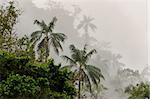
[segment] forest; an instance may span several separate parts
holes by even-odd
[[[51,18],[47,19],[50,21],[44,21],[44,19],[35,19],[32,23],[37,27],[34,32],[30,33],[30,35],[18,36],[16,25],[20,22],[19,17],[24,13],[21,8],[17,7],[16,2],[7,2],[7,4],[1,4],[0,7],[0,99],[150,99],[150,85],[149,81],[146,77],[148,74],[148,68],[146,68],[141,72],[127,68],[123,68],[124,64],[118,61],[123,57],[119,54],[112,53],[109,49],[110,43],[104,42],[98,45],[92,45],[91,42],[97,42],[94,38],[89,35],[89,28],[94,32],[97,27],[92,22],[93,18],[87,16],[83,16],[83,20],[77,25],[77,29],[73,27],[74,16],[77,16],[79,9],[71,15],[64,9],[60,7],[51,9],[55,12],[63,12],[66,19],[70,20],[67,27],[63,27],[63,23],[60,26],[69,31],[68,33],[62,32],[56,29],[58,23],[63,22],[63,21],[56,16],[51,13]],[[84,33],[83,37],[78,37],[78,31],[76,30],[80,30],[83,29]],[[62,61],[57,63],[56,55]],[[78,44],[79,42],[82,43],[80,47]],[[71,31],[73,34],[69,34]],[[66,45],[64,44],[69,43]]]

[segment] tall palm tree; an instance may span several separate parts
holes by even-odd
[[[78,99],[82,98],[81,97],[80,93],[81,89],[81,83],[90,89],[90,92],[92,92],[92,84],[96,85],[97,87],[99,83],[101,78],[105,79],[104,78],[102,74],[100,69],[92,65],[89,65],[88,62],[91,56],[95,53],[96,53],[96,50],[94,49],[90,50],[92,51],[87,52],[87,45],[85,45],[83,49],[80,49],[82,50],[76,48],[74,45],[70,45],[71,55],[71,57],[65,56],[67,55],[62,56],[63,60],[64,58],[65,60],[70,62],[70,66],[69,64],[68,68],[69,66],[75,68],[74,72],[78,73],[77,74],[75,77],[75,80],[79,81],[78,82]]]
[[[43,20],[41,22],[37,20],[34,21],[34,24],[37,24],[41,29],[36,31],[31,34],[32,39],[30,40],[33,42],[33,46],[34,45],[38,44],[38,52],[41,48],[45,48],[46,55],[45,57],[45,61],[47,61],[49,55],[50,49],[49,50],[50,45],[52,46],[57,54],[59,54],[59,49],[63,50],[61,43],[64,42],[65,38],[66,40],[66,35],[62,33],[53,33],[54,28],[55,26],[55,22],[56,24],[57,19],[58,18],[54,17],[51,22],[47,25]]]
[[[85,40],[88,40],[89,38],[89,34],[88,33],[90,28],[93,32],[94,31],[97,29],[96,25],[95,25],[91,22],[95,19],[84,15],[83,18],[83,19],[79,24],[77,27],[77,29],[79,29],[83,28],[85,32]]]

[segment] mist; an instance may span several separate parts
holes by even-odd
[[[16,27],[16,32],[20,37],[24,35],[29,35],[38,28],[33,23],[34,19],[43,20],[48,23],[55,15],[58,20],[56,24],[56,31],[64,33],[68,37],[66,41],[63,45],[64,51],[59,55],[69,55],[69,50],[68,45],[73,44],[80,48],[83,48],[84,44],[88,42],[88,48],[95,48],[98,53],[94,56],[90,62],[101,69],[103,74],[104,74],[105,80],[102,80],[102,84],[108,89],[102,91],[98,99],[127,99],[128,95],[124,94],[124,89],[131,84],[135,85],[140,82],[149,80],[149,76],[150,70],[148,66],[148,31],[147,27],[148,21],[147,16],[148,18],[147,9],[147,1],[141,0],[76,0],[78,1],[68,0],[64,1],[60,0],[56,0],[56,2],[53,0],[31,0],[18,0],[17,5],[23,11],[19,19],[18,23]],[[83,28],[78,29],[78,24],[80,24],[84,18],[85,15],[92,18],[95,20],[90,21],[97,27],[93,30],[91,29],[87,30],[87,36]],[[56,63],[61,63],[66,64],[61,58],[52,51],[51,55],[56,59]],[[84,38],[88,36],[88,39]]]
[[[74,9],[73,6],[76,5],[82,10],[78,16],[76,18],[74,24],[78,23],[83,17],[81,16],[86,15],[94,18],[93,23],[97,26],[97,30],[95,32],[89,31],[89,35],[99,41],[111,42],[111,50],[122,55],[123,57],[121,61],[126,63],[127,67],[140,70],[144,68],[148,62],[148,46],[147,19],[147,2],[142,0],[124,0],[120,1],[116,0],[103,0],[85,1],[83,0],[74,2],[72,1],[68,2],[70,1],[63,2],[59,0],[57,2],[62,4],[69,14],[73,13]],[[46,1],[40,2],[42,1],[37,0],[33,0],[33,2],[32,2],[28,0],[25,1],[21,0],[21,8],[23,9],[23,13],[20,19],[21,19],[18,25],[19,27],[18,29],[19,35],[28,34],[30,34],[36,27],[32,24],[33,20],[38,19],[50,20],[57,12],[53,15],[50,14],[51,8]],[[62,24],[61,19],[64,17],[61,13],[60,15],[56,15],[58,18],[58,24]],[[79,34],[80,35],[84,34],[82,30],[78,30]],[[44,2],[47,4],[44,7]],[[57,29],[61,28],[59,25]],[[68,32],[68,30],[67,30],[63,32]],[[23,25],[26,24],[25,26]]]

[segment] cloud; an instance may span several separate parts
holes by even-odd
[[[32,1],[35,5],[35,6],[39,8],[44,8],[45,10],[48,6],[47,3],[48,5],[48,0],[32,0]]]
[[[95,33],[92,32],[91,35],[100,41],[102,40],[111,42],[112,48],[123,56],[123,60],[122,61],[126,63],[128,65],[134,67],[132,68],[142,69],[146,63],[147,61],[147,44],[146,40],[147,31],[146,33],[147,22],[146,1],[142,0],[89,0],[58,0],[58,2],[62,2],[63,5],[65,5],[65,9],[69,10],[72,5],[72,4],[76,4],[80,6],[83,12],[82,13],[90,16],[95,18],[94,24],[96,24],[98,28],[97,32]],[[59,17],[58,23],[62,24],[61,25],[57,24],[57,26],[64,29],[64,32],[68,33],[68,35],[72,35],[66,26],[68,26],[68,16],[65,20],[64,17],[65,14],[59,9],[59,11],[54,11],[52,14],[51,11],[46,8],[50,7],[48,5],[49,0],[17,0],[21,3],[18,5],[22,7],[23,12],[20,18],[19,23],[17,26],[17,31],[19,35],[29,34],[33,32],[36,28],[34,24],[33,26],[33,21],[36,19],[42,19],[48,21],[55,15]],[[1,0],[4,1],[6,0]],[[45,9],[40,9],[43,8]]]

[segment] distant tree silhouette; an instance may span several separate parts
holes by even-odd
[[[95,25],[91,22],[95,19],[84,15],[83,18],[83,20],[78,24],[77,29],[79,29],[83,28],[85,32],[85,42],[88,43],[90,42],[88,42],[90,38],[89,33],[89,29],[92,29],[90,30],[95,31],[97,29],[96,25]]]

